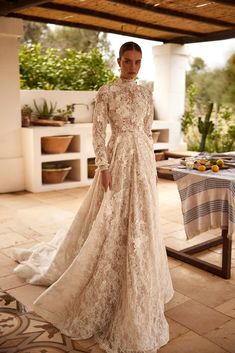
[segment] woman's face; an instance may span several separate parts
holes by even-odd
[[[133,50],[129,50],[124,52],[122,56],[117,60],[121,71],[120,77],[124,79],[134,79],[137,75],[139,71],[141,64],[142,55],[139,51]]]

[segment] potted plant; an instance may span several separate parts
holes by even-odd
[[[71,105],[66,105],[66,109],[57,109],[57,114],[53,116],[53,119],[56,120],[61,120],[67,122],[74,123],[75,118],[72,116],[74,112],[74,104],[69,104]]]
[[[71,165],[67,165],[62,162],[44,162],[46,163],[42,163],[42,180],[43,184],[52,184],[61,183],[64,181],[68,174],[72,169]]]
[[[38,119],[44,119],[49,120],[47,119],[52,119],[53,115],[53,114],[55,111],[57,103],[55,103],[53,104],[50,100],[49,104],[46,100],[47,99],[43,99],[43,103],[40,105],[37,104],[35,100],[34,99],[34,104],[36,111],[36,112]]]
[[[26,127],[30,126],[31,120],[32,109],[29,105],[25,104],[21,109],[21,117],[22,127]]]

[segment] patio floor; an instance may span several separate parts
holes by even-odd
[[[0,195],[0,339],[0,353],[11,353],[19,352],[26,353],[45,353],[82,352],[97,353],[101,352],[93,340],[79,341],[72,341],[67,337],[61,334],[51,325],[32,312],[32,303],[44,289],[43,287],[29,285],[12,273],[15,263],[11,257],[12,246],[29,247],[40,241],[50,240],[59,228],[67,228],[70,224],[85,195],[87,188],[81,188],[41,193],[18,192]],[[233,242],[232,277],[228,281],[168,257],[175,293],[174,297],[166,307],[166,316],[170,326],[170,342],[159,350],[160,353],[235,353],[235,242]],[[186,242],[183,226],[179,196],[174,181],[159,179],[159,185],[160,213],[161,229],[164,236],[166,245],[179,249],[205,239],[209,239],[219,234],[219,230],[207,232]],[[199,257],[217,264],[221,263],[221,250],[219,246],[198,254]]]

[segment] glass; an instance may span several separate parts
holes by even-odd
[[[194,167],[194,158],[188,157],[190,158],[186,158],[185,161],[186,165],[185,163],[187,169],[193,169]]]

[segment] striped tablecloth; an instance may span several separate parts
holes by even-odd
[[[177,168],[173,168],[172,171],[175,182],[176,181],[182,204],[182,209],[186,235],[189,239],[201,233],[215,228],[228,229],[228,237],[232,237],[232,235],[235,231],[235,168],[221,170],[217,173],[215,173],[210,170],[204,172],[200,172],[195,170],[190,170]]]

